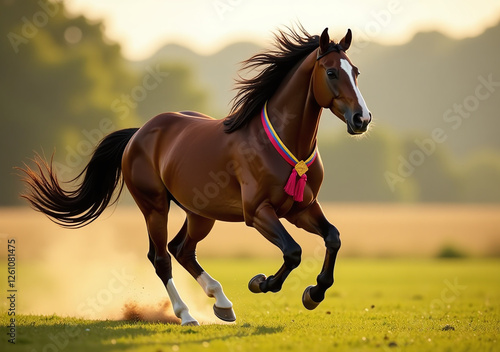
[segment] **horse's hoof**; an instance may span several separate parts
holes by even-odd
[[[237,319],[236,318],[233,308],[221,308],[217,307],[214,305],[213,307],[214,313],[218,318],[224,321],[229,322],[233,322]]]
[[[305,308],[309,310],[313,310],[321,303],[313,301],[310,295],[310,289],[315,286],[308,286],[305,290],[302,297],[302,301]]]
[[[194,320],[195,321],[188,321],[184,323],[180,324],[183,326],[198,326],[200,325],[198,321]]]
[[[251,292],[256,293],[260,293],[264,292],[260,289],[260,283],[266,280],[266,276],[263,274],[259,274],[255,276],[249,281],[248,287]]]

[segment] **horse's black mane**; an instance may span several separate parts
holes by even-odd
[[[276,35],[276,39],[275,48],[268,52],[258,54],[243,62],[243,70],[257,69],[262,68],[260,72],[252,78],[246,79],[240,78],[237,82],[236,87],[238,91],[232,102],[231,114],[224,120],[225,132],[229,133],[233,132],[246,125],[249,120],[258,113],[264,104],[275,92],[284,78],[297,63],[319,46],[319,36],[315,35],[311,36],[300,24],[298,30],[288,28],[288,32],[280,30]]]

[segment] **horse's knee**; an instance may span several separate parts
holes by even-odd
[[[302,250],[300,246],[299,245],[295,243],[294,245],[284,251],[284,262],[287,268],[292,269],[293,269],[299,266],[301,261]]]
[[[333,240],[327,241],[325,241],[326,248],[331,251],[338,252],[341,247],[341,242],[340,238],[338,238]]]
[[[338,230],[332,225],[332,226],[329,231],[327,236],[325,238],[325,245],[328,250],[336,252],[340,249],[341,245],[340,234]]]

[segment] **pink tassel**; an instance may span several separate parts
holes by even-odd
[[[294,168],[289,178],[285,187],[284,186],[284,190],[288,195],[292,196],[295,196],[296,184],[297,173],[295,169]]]
[[[307,177],[306,174],[303,174],[300,178],[296,186],[294,197],[294,200],[298,202],[302,202],[303,200],[303,195],[305,187],[307,181]]]

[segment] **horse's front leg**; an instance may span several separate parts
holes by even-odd
[[[300,228],[312,233],[318,234],[325,240],[326,252],[324,263],[321,271],[317,278],[317,285],[307,287],[302,298],[304,306],[310,310],[315,309],[324,298],[326,290],[334,284],[334,268],[338,251],[341,245],[340,234],[336,227],[327,220],[319,204],[315,202],[304,211],[296,216],[288,220]]]
[[[255,228],[267,239],[282,250],[284,262],[276,274],[268,277],[260,273],[250,280],[249,284],[249,288],[253,293],[268,292],[278,292],[282,286],[289,273],[299,265],[301,260],[301,248],[292,238],[281,223],[273,208],[269,205],[265,204],[258,208],[251,224]]]

